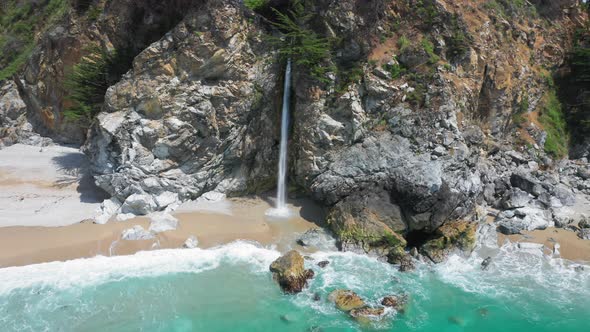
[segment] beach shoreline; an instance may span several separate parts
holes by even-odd
[[[268,202],[260,198],[227,199],[232,213],[225,213],[203,210],[182,210],[172,215],[179,220],[177,229],[154,234],[154,238],[146,240],[125,240],[120,237],[123,231],[138,225],[147,230],[150,225],[150,217],[142,216],[119,222],[112,221],[102,225],[86,221],[72,225],[56,227],[41,227],[13,226],[0,228],[0,267],[19,266],[61,260],[92,257],[98,255],[110,256],[115,255],[127,255],[146,250],[182,248],[184,243],[191,235],[198,239],[199,247],[205,249],[229,243],[238,240],[254,241],[264,246],[271,246],[280,251],[295,249],[306,252],[306,249],[296,244],[296,238],[309,229],[320,227],[311,220],[302,217],[301,209],[311,209],[316,216],[316,221],[320,219],[321,210],[306,200],[297,206],[291,205],[292,217],[282,220],[274,220],[265,216],[265,211],[271,207]]]

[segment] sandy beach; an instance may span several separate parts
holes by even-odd
[[[11,226],[61,226],[74,224],[94,216],[101,202],[106,198],[106,194],[96,187],[88,171],[88,162],[85,155],[76,148],[56,146],[39,147],[18,144],[0,149],[0,227]]]
[[[149,217],[138,217],[122,222],[112,221],[103,225],[95,224],[88,220],[97,215],[97,209],[107,196],[95,186],[89,171],[87,157],[76,148],[61,146],[39,147],[17,144],[0,150],[0,267],[31,264],[59,260],[64,260],[101,255],[127,255],[143,250],[163,248],[180,248],[189,236],[197,236],[200,248],[207,248],[240,239],[256,241],[264,245],[273,245],[284,251],[295,244],[295,237],[310,228],[317,227],[314,223],[322,220],[322,211],[309,201],[297,201],[290,205],[292,216],[284,220],[274,220],[265,216],[265,212],[273,205],[272,199],[259,197],[230,199],[217,202],[189,202],[181,205],[174,215],[179,221],[177,229],[156,234],[152,240],[121,240],[121,232],[138,224],[148,230],[150,223]]]
[[[289,207],[293,213],[290,218],[277,220],[267,217],[264,212],[271,207],[269,201],[254,197],[250,198],[229,199],[224,202],[227,211],[181,209],[178,213],[173,214],[179,221],[177,229],[156,234],[152,240],[123,240],[120,233],[138,224],[145,229],[149,228],[150,221],[148,217],[139,217],[121,222],[112,222],[102,225],[85,222],[59,227],[25,227],[21,226],[0,228],[0,267],[17,266],[57,260],[64,260],[101,255],[107,256],[132,254],[142,250],[149,250],[163,248],[180,248],[189,236],[197,236],[200,248],[207,248],[239,240],[250,240],[284,251],[293,248],[306,251],[295,243],[296,237],[309,229],[318,226],[313,222],[320,220],[323,211],[308,201],[299,201]]]
[[[201,200],[182,204],[172,215],[179,220],[177,229],[154,234],[154,238],[147,240],[122,240],[121,233],[137,224],[148,230],[150,223],[149,217],[143,216],[119,222],[115,220],[101,226],[88,220],[97,214],[96,210],[106,195],[94,185],[88,170],[88,163],[85,156],[77,149],[63,146],[36,147],[17,144],[0,150],[0,267],[14,266],[100,255],[108,256],[133,254],[139,251],[163,248],[181,248],[189,236],[197,236],[200,248],[208,248],[238,240],[249,240],[284,251],[294,248],[306,251],[296,244],[296,238],[307,230],[322,224],[324,211],[308,199],[292,201],[289,207],[292,213],[288,219],[273,219],[265,214],[274,204],[273,197],[230,198],[215,202]],[[543,230],[525,232],[521,235],[499,236],[499,244],[507,239],[514,242],[531,242],[544,244],[548,253],[552,253],[555,243],[559,243],[561,257],[575,261],[590,262],[590,241],[580,240],[574,232],[561,229],[550,228]],[[583,206],[577,210],[584,211],[588,202],[579,201]]]
[[[555,228],[548,228],[543,230],[528,231],[524,231],[523,234],[516,234],[507,236],[499,233],[498,240],[500,245],[507,239],[513,242],[526,242],[543,244],[545,247],[545,252],[548,254],[552,252],[556,243],[560,244],[558,249],[561,257],[570,260],[580,262],[590,262],[590,241],[580,239],[575,232],[563,229]]]

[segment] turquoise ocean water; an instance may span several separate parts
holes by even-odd
[[[363,330],[414,331],[590,331],[590,267],[577,273],[568,262],[549,258],[533,250],[519,250],[515,245],[507,245],[495,251],[494,261],[487,272],[478,268],[482,258],[475,254],[467,259],[454,256],[447,262],[436,266],[422,265],[413,273],[401,273],[394,267],[364,256],[349,253],[319,252],[312,255],[315,260],[306,262],[316,271],[316,276],[304,292],[295,296],[282,294],[268,271],[269,264],[280,255],[277,251],[245,242],[235,242],[224,246],[207,250],[195,249],[142,252],[132,256],[102,257],[0,269],[0,331],[304,331],[359,331]],[[377,304],[384,295],[406,293],[410,300],[406,313],[389,312],[387,318],[370,326],[360,326],[326,300],[327,294],[335,288],[352,289],[371,303]],[[326,259],[331,262],[324,270],[314,263]],[[321,296],[319,302],[313,299],[315,292]]]

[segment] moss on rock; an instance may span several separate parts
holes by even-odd
[[[466,251],[469,252],[473,250],[476,240],[476,224],[468,221],[459,220],[446,223],[436,230],[434,238],[428,241],[421,247],[421,251],[433,261],[439,263],[445,259],[451,251],[456,250]]]

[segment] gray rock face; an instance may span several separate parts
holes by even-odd
[[[554,226],[554,222],[549,211],[540,208],[528,207],[524,207],[513,210],[504,211],[500,213],[496,219],[500,231],[505,234],[517,234],[524,230],[532,231],[538,229],[543,229]]]
[[[29,122],[27,112],[27,107],[20,95],[17,88],[17,84],[13,81],[7,80],[0,87],[0,147],[12,145],[18,143],[37,146],[45,146],[54,144],[50,139],[41,136],[34,131],[33,125]]]
[[[174,230],[178,227],[178,220],[171,215],[165,212],[154,212],[149,215],[150,223],[149,231],[154,233],[158,233],[167,231]]]
[[[362,211],[363,206],[370,204],[372,210],[382,211],[391,216],[391,225],[394,230],[415,229],[433,230],[450,218],[458,218],[472,206],[475,198],[482,190],[478,172],[473,173],[465,167],[461,167],[453,161],[432,161],[429,157],[422,155],[414,155],[411,151],[409,141],[399,136],[384,134],[377,137],[371,137],[333,156],[334,162],[328,166],[328,170],[316,177],[311,184],[311,190],[315,197],[329,204],[335,203],[347,196],[365,189],[366,191],[354,210]],[[376,196],[370,199],[373,190],[377,190]],[[369,184],[379,184],[373,187]],[[448,169],[452,165],[453,171]]]
[[[540,195],[544,190],[540,183],[527,174],[514,172],[511,176],[510,179],[511,186],[522,189],[522,190],[535,196],[536,197]]]
[[[255,56],[261,46],[260,39],[247,37],[260,33],[254,25],[246,29],[241,23],[240,6],[215,1],[196,11],[163,38],[146,49],[134,61],[134,70],[107,91],[104,110],[91,130],[91,137],[84,149],[91,159],[99,186],[124,203],[122,212],[145,214],[200,195],[209,190],[231,193],[241,193],[269,189],[274,177],[274,164],[276,125],[271,119],[281,109],[268,99],[280,92],[276,85],[279,81],[274,75],[283,70],[267,66],[268,58]],[[258,187],[266,182],[266,187]]]
[[[525,206],[534,198],[526,192],[525,192],[518,188],[513,188],[505,193],[502,200],[502,204],[504,208],[509,209],[520,208]]]
[[[590,178],[590,168],[582,166],[580,166],[577,170],[577,175],[584,180],[589,180]]]
[[[151,196],[143,194],[132,194],[126,199],[121,208],[122,213],[129,213],[137,215],[145,215],[154,210],[157,206],[155,202]]]
[[[509,232],[546,227],[552,224],[551,210],[573,204],[575,189],[590,192],[590,181],[570,182],[569,175],[555,171],[550,177],[542,175],[533,149],[515,148],[503,138],[516,100],[520,100],[521,85],[532,91],[531,102],[539,99],[543,91],[528,74],[518,78],[503,69],[512,67],[486,44],[487,51],[471,49],[461,63],[465,74],[478,78],[471,81],[455,76],[467,88],[461,92],[437,71],[425,88],[423,106],[413,100],[419,87],[409,79],[391,80],[391,74],[380,67],[363,67],[359,79],[343,87],[334,73],[326,75],[328,82],[317,82],[304,68],[294,67],[292,125],[289,146],[289,182],[304,189],[316,200],[330,209],[332,229],[352,231],[346,223],[374,233],[379,241],[392,240],[402,246],[394,234],[418,230],[432,232],[448,221],[471,218],[477,204],[508,210],[498,216],[498,224]],[[243,5],[238,1],[219,0],[193,9],[176,27],[137,56],[130,71],[106,93],[104,109],[91,129],[85,150],[92,160],[98,185],[122,202],[121,217],[161,210],[170,211],[180,202],[198,197],[209,191],[230,194],[255,193],[274,187],[280,123],[279,118],[283,67],[262,37],[263,29],[259,21],[245,25]],[[373,47],[366,36],[371,34],[381,2],[376,2],[374,10],[358,11],[354,0],[344,0],[327,4],[316,1],[314,10],[320,12],[330,33],[336,30],[343,43],[333,59],[335,65],[349,64],[366,57]],[[403,52],[399,58],[405,64],[421,63],[429,57],[421,50]],[[355,243],[341,241],[343,249],[366,251]],[[479,118],[491,131],[484,133],[470,118]],[[379,245],[371,248],[381,258],[390,252]],[[313,237],[306,237],[301,243],[319,242]],[[487,68],[481,67],[481,58],[489,59]],[[478,96],[465,91],[481,91]],[[496,40],[490,34],[485,42]],[[552,160],[542,162],[550,168]],[[473,109],[476,114],[465,114]]]

